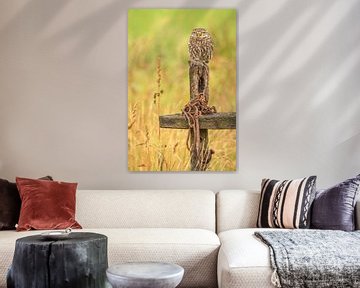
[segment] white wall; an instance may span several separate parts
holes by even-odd
[[[360,0],[288,0],[204,1],[126,0],[40,0],[18,1],[5,0],[0,2],[0,178],[13,179],[17,176],[39,177],[49,173],[57,179],[79,182],[80,188],[89,189],[106,188],[208,188],[214,190],[229,188],[258,188],[263,177],[287,178],[300,177],[312,174],[318,175],[318,186],[324,187],[344,178],[354,176],[360,171]],[[127,9],[131,7],[237,7],[238,14],[238,171],[234,173],[128,173],[127,165]]]

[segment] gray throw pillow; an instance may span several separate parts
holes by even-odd
[[[358,176],[344,181],[334,186],[327,189],[317,191],[312,205],[311,224],[311,228],[318,229],[353,231],[355,228],[355,204],[360,184],[360,173]]]

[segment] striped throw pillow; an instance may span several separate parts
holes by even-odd
[[[291,180],[283,180],[283,181],[267,179],[262,179],[261,190],[261,195],[257,223],[257,227],[268,228],[287,228],[291,229],[296,228],[308,228],[310,223],[310,207],[315,195],[316,185],[316,176],[311,176],[306,178]]]

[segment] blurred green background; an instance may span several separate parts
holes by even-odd
[[[185,104],[189,101],[188,57],[188,42],[192,29],[199,27],[206,28],[212,36],[214,43],[214,55],[209,64],[210,70],[210,91],[209,106],[215,105],[218,112],[225,112],[236,111],[236,9],[130,9],[128,13],[128,168],[132,171],[185,171],[189,169],[189,153],[186,148],[187,130],[159,129],[158,116],[166,114],[180,113]],[[216,151],[208,171],[231,171],[236,170],[236,130],[209,130],[210,147]]]

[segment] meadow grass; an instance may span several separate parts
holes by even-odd
[[[189,99],[188,54],[188,39],[193,28],[198,27],[206,28],[212,35],[214,42],[214,56],[209,65],[210,69],[210,95],[209,106],[214,105],[218,112],[225,112],[236,111],[236,11],[231,9],[131,9],[128,13],[128,170],[133,171],[189,171],[189,152],[186,147],[187,130],[173,129],[160,129],[158,119],[159,115],[179,113]],[[209,130],[209,147],[216,151],[207,170],[212,171],[236,171],[236,130]]]

